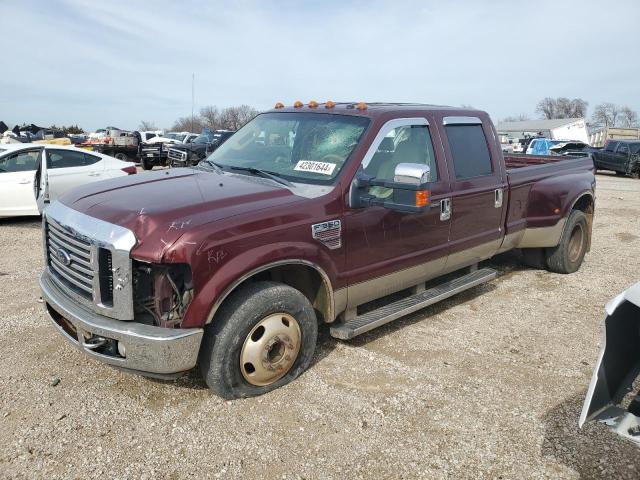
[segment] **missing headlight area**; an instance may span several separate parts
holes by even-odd
[[[164,327],[174,327],[181,323],[185,312],[193,297],[193,287],[191,271],[187,265],[182,264],[160,265],[134,262],[133,268],[134,286],[134,303],[135,321],[142,323]]]

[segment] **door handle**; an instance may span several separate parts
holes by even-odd
[[[450,197],[445,199],[440,200],[440,210],[441,208],[440,216],[440,220],[443,221],[449,220],[451,216],[451,201]]]
[[[27,179],[23,179],[18,182],[18,184],[30,184],[31,182],[31,180]]]
[[[501,208],[503,204],[503,190],[501,189],[496,189],[494,192],[494,207],[497,208]]]
[[[100,173],[89,173],[88,176],[95,177],[97,177],[101,175]]]

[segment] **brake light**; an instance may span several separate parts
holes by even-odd
[[[131,166],[123,168],[121,170],[129,175],[136,174],[137,172],[137,170],[135,166]]]
[[[415,206],[420,207],[427,206],[429,202],[429,191],[427,190],[418,190],[417,192],[416,190]]]

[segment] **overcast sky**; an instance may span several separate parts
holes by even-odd
[[[4,43],[0,59],[0,119],[11,125],[28,121],[41,125],[78,123],[87,130],[112,125],[134,130],[143,119],[168,128],[176,118],[191,114],[191,77],[195,73],[195,106],[216,105],[222,107],[244,103],[260,109],[271,108],[277,100],[290,104],[295,100],[374,101],[406,101],[454,105],[469,104],[488,111],[495,120],[522,113],[533,116],[537,101],[546,96],[582,97],[589,102],[589,115],[597,103],[605,101],[628,105],[640,112],[640,0],[513,1],[326,1],[254,1],[217,3],[206,1],[19,1],[0,0],[0,29]]]

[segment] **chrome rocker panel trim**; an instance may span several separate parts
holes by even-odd
[[[203,334],[203,328],[185,329],[172,329],[116,320],[96,313],[81,306],[62,292],[45,270],[39,280],[45,310],[49,319],[63,337],[90,357],[116,367],[122,368],[146,375],[163,377],[188,371],[196,365],[199,349]],[[123,342],[126,348],[126,357],[107,355],[93,351],[85,345],[83,333],[88,336],[94,335]],[[49,307],[76,327],[78,338],[74,338],[62,328],[49,311]]]

